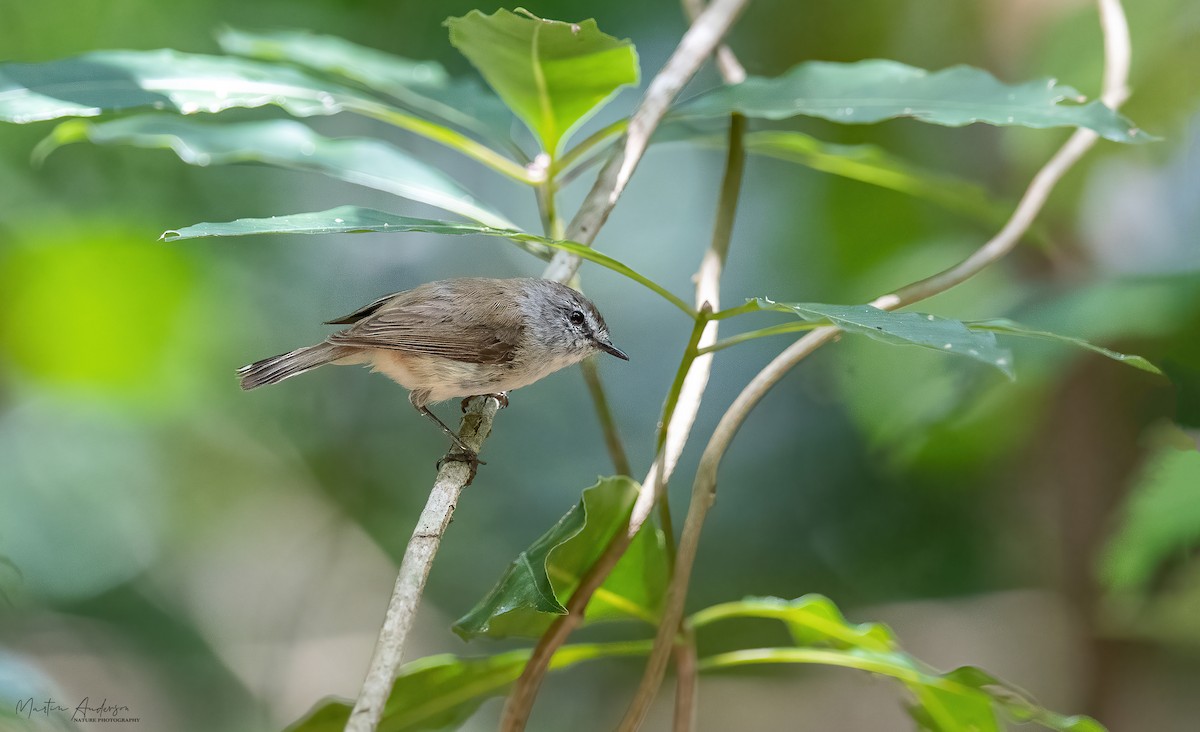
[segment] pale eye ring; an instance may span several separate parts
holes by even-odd
[[[570,322],[575,325],[582,325],[585,321],[583,313],[577,310],[571,313],[569,317]]]

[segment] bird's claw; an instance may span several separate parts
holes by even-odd
[[[506,391],[505,392],[481,395],[493,398],[497,401],[500,409],[503,409],[509,406],[509,399]],[[461,411],[466,414],[470,400],[475,397],[465,397],[461,403]]]
[[[469,468],[470,472],[466,485],[470,485],[476,476],[479,465],[486,465],[485,461],[480,460],[476,452],[469,450],[464,450],[457,448],[453,448],[445,456],[437,461],[436,467],[439,472],[447,461],[466,463]]]

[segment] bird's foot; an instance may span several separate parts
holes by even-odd
[[[505,408],[509,406],[509,400],[507,392],[498,392],[500,393],[486,394],[481,396],[486,396],[496,399],[500,409]],[[473,397],[465,397],[461,403],[461,411],[466,414],[469,402]]]
[[[470,485],[476,476],[479,465],[486,465],[486,462],[479,459],[478,454],[474,451],[469,449],[465,450],[455,447],[450,450],[443,458],[439,459],[436,466],[439,472],[447,461],[464,463],[468,466],[470,473],[465,485]]]

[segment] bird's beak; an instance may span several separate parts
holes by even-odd
[[[623,360],[629,361],[629,357],[622,351],[607,340],[595,339],[596,346],[603,351]]]

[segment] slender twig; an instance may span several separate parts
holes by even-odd
[[[676,691],[672,732],[694,732],[695,724],[697,697],[698,671],[697,656],[694,635],[690,628],[685,627],[674,649],[676,673]]]
[[[718,70],[726,84],[733,85],[742,83],[747,76],[744,68],[730,47],[723,43],[717,47],[715,57]],[[695,21],[704,9],[704,0],[683,0],[682,5],[690,20]]]
[[[715,0],[692,24],[667,62],[650,83],[638,107],[630,118],[629,127],[618,144],[616,151],[601,170],[593,186],[566,231],[567,239],[585,244],[591,244],[621,195],[645,151],[651,137],[670,105],[732,25],[749,0]],[[565,280],[578,269],[580,260],[572,254],[555,255],[549,270],[551,278]]]
[[[347,732],[370,732],[376,729],[381,718],[401,661],[406,639],[412,626],[423,590],[443,535],[450,523],[454,509],[463,490],[471,481],[473,468],[463,461],[446,460],[442,464],[429,497],[406,548],[380,633],[363,686],[346,726]],[[479,451],[490,430],[499,405],[493,397],[474,397],[468,404],[459,433],[460,439],[474,450]]]
[[[740,144],[745,120],[739,117],[731,123],[730,149],[720,196],[712,243],[706,252],[696,277],[698,318],[664,409],[656,460],[643,482],[626,530],[615,535],[596,562],[591,566],[566,604],[567,614],[556,619],[541,637],[505,705],[500,726],[501,732],[519,732],[524,729],[540,686],[554,653],[583,622],[585,609],[593,594],[602,584],[650,515],[655,505],[665,505],[659,499],[680,456],[698,411],[711,366],[711,357],[696,357],[700,348],[716,342],[716,323],[709,320],[713,305],[719,303],[719,280],[728,251],[744,163],[744,150]],[[669,520],[664,515],[664,532],[669,529]]]
[[[715,497],[719,464],[732,439],[752,409],[775,383],[801,360],[838,334],[838,328],[826,327],[811,332],[784,351],[753,378],[722,417],[700,459],[677,556],[676,569],[669,586],[664,614],[642,681],[619,729],[623,732],[634,732],[639,729],[663,679],[666,666],[677,636],[703,523]],[[960,264],[934,276],[876,299],[872,304],[882,309],[893,309],[940,293],[971,277],[1012,250],[1044,206],[1056,183],[1097,140],[1095,133],[1083,130],[1075,132],[1058,152],[1036,174],[1007,224],[991,240]],[[1124,99],[1130,47],[1127,24],[1119,0],[1097,0],[1105,39],[1105,72],[1103,100],[1115,108]]]
[[[593,402],[594,408],[601,426],[606,446],[615,471],[619,475],[631,475],[632,470],[619,432],[594,360],[588,359],[580,363],[581,370]]]

